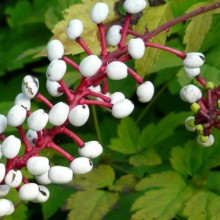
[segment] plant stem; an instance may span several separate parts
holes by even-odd
[[[97,136],[97,138],[100,144],[102,144],[102,139],[100,130],[99,125],[99,124],[96,111],[96,108],[93,104],[92,106],[92,111],[94,123]]]
[[[92,52],[84,41],[81,37],[78,37],[76,40],[76,41],[84,50],[88,55],[92,55],[93,53]]]

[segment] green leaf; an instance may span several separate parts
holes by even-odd
[[[114,171],[111,166],[107,165],[101,165],[96,168],[93,169],[92,172],[89,173],[85,175],[77,175],[74,177],[74,181],[71,184],[72,186],[78,190],[79,189],[97,189],[107,187],[112,185],[115,179],[115,175]]]
[[[144,33],[145,31],[145,27],[146,27],[151,31],[167,21],[172,19],[172,14],[171,9],[169,4],[164,4],[164,5],[156,7],[151,7],[146,9],[143,15],[138,22],[138,24],[134,27],[135,31],[139,32],[140,33]],[[157,60],[159,56],[161,50],[160,50],[153,48],[146,48],[145,54],[143,58],[140,60],[136,60],[135,62],[135,66],[137,70],[138,73],[143,77],[149,72],[154,64]],[[165,44],[168,33],[164,31],[159,34],[151,39],[151,42],[163,45]]]
[[[193,17],[187,27],[185,31],[185,35],[183,41],[185,45],[186,43],[186,52],[194,51],[198,51],[201,46],[202,43],[211,26],[212,22],[212,16],[214,12],[213,11],[209,11],[211,12],[204,13],[200,15]],[[193,11],[194,10],[200,7],[206,6],[209,4],[205,2],[201,2],[197,4],[192,6],[187,12]]]
[[[209,219],[212,220],[219,220],[220,218],[220,208],[219,210],[220,204],[220,196],[211,192],[205,191],[199,191],[191,197],[189,201],[188,201],[184,210],[183,209],[183,213],[187,218],[189,220],[196,220],[194,219],[205,220]]]
[[[70,212],[68,216],[70,220],[99,220],[103,218],[106,214],[106,213],[112,209],[112,208],[116,203],[118,199],[118,194],[116,193],[112,193],[101,190],[87,190],[89,191],[85,191],[74,193],[67,201],[67,206],[66,208],[71,211]]]
[[[182,207],[184,203],[188,200],[192,193],[193,189],[191,186],[187,186],[183,180],[180,175],[175,172],[168,171],[159,174],[155,174],[150,177],[142,179],[138,185],[137,183],[137,190],[147,190],[144,195],[139,197],[134,203],[132,207],[132,211],[137,211],[132,215],[132,220],[140,220],[138,219],[147,220],[152,219],[169,220],[175,217],[175,216]]]
[[[134,186],[136,185],[137,181],[136,177],[132,174],[126,174],[128,175],[124,175],[119,178],[114,185],[110,186],[109,189],[110,191],[123,192],[125,193],[133,191]]]
[[[139,134],[139,130],[133,119],[128,117],[122,120],[121,121],[119,125],[117,130],[118,136],[118,138],[112,138],[110,141],[111,145],[110,143],[109,148],[118,152],[125,154],[133,154],[137,152],[137,146]]]

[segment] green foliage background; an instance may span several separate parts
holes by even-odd
[[[148,48],[143,59],[136,62],[129,62],[129,65],[148,80],[154,82],[156,92],[152,101],[148,104],[142,104],[138,102],[135,93],[136,86],[131,78],[115,82],[109,80],[110,92],[121,91],[134,102],[136,107],[131,116],[122,120],[113,119],[108,111],[95,107],[91,109],[93,114],[88,124],[82,128],[73,130],[86,141],[98,139],[104,147],[104,153],[101,158],[94,160],[95,167],[93,171],[86,175],[75,176],[73,182],[65,186],[53,185],[49,186],[51,197],[45,204],[24,203],[19,200],[15,191],[11,190],[9,197],[16,205],[16,210],[13,215],[3,218],[7,220],[14,219],[30,220],[35,219],[64,219],[75,220],[111,220],[115,219],[130,220],[220,220],[220,132],[214,129],[215,143],[211,148],[203,148],[197,144],[196,135],[184,130],[184,119],[192,114],[189,109],[189,105],[181,101],[179,97],[179,91],[182,87],[192,82],[184,74],[181,60],[166,52]],[[100,50],[95,27],[89,20],[88,11],[96,1],[81,0],[1,0],[0,5],[0,113],[5,115],[12,105],[15,97],[21,91],[21,81],[25,74],[32,74],[38,77],[40,81],[40,91],[53,102],[58,101],[49,97],[45,88],[45,72],[49,62],[45,56],[45,46],[51,38],[59,38],[65,45],[65,52],[77,62],[85,55],[74,43],[65,38],[65,24],[72,18],[82,18],[85,25],[85,30],[83,37],[93,51],[97,54]],[[153,42],[167,45],[183,51],[202,51],[206,57],[206,62],[202,70],[202,77],[219,85],[220,81],[220,47],[219,43],[220,35],[220,10],[215,10],[174,26],[169,32],[164,32],[152,39]],[[147,8],[135,27],[136,31],[143,32],[146,26],[151,30],[173,18],[181,15],[186,12],[214,2],[215,1],[183,0],[166,0],[165,4],[159,6]],[[75,155],[77,154],[76,146],[67,136],[60,136],[55,139],[64,149]],[[64,80],[67,84],[74,88],[78,85],[80,75],[69,68]],[[52,152],[42,152],[50,158],[51,164],[58,164],[67,165],[65,160],[56,153]],[[111,13],[108,20],[108,24],[121,21],[118,15]],[[17,133],[14,129],[8,127],[6,134]],[[43,107],[41,103],[35,101],[33,108]],[[105,0],[112,8],[116,1]]]

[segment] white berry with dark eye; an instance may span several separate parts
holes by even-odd
[[[39,86],[39,82],[37,78],[29,75],[28,75],[24,77],[22,83],[22,93],[26,96],[31,99],[35,97],[38,92]]]
[[[16,188],[17,187],[21,184],[22,180],[22,176],[23,178],[21,171],[19,170],[13,170],[13,169],[9,171],[5,177],[5,184],[12,188]]]
[[[52,60],[47,69],[46,76],[48,80],[53,81],[57,81],[61,80],[66,72],[67,67],[65,62],[63,60],[57,59],[53,59],[55,60]]]
[[[108,77],[113,80],[120,80],[126,78],[128,74],[127,72],[127,68],[126,64],[125,64],[122,62],[118,61],[114,61],[112,62],[107,65],[106,72]]]
[[[144,41],[140,38],[132,38],[134,39],[130,39],[128,43],[128,52],[133,59],[140,59],[144,56],[145,50],[145,45]]]
[[[147,5],[147,4],[146,0],[127,0],[125,1],[123,6],[126,11],[127,12],[131,14],[136,14],[142,11]]]
[[[180,96],[182,100],[188,102],[188,103],[192,103],[196,102],[202,98],[202,93],[200,89],[194,85],[190,84],[191,85],[188,85],[182,88],[180,92]]]
[[[58,40],[54,39],[55,40],[50,41],[47,46],[47,51],[48,59],[51,61],[55,59],[61,59],[63,57],[64,53],[64,48],[62,43]]]
[[[204,63],[205,61],[205,57],[202,53],[196,52],[189,52],[191,53],[187,53],[186,56],[183,61],[184,66],[188,68],[197,68],[201,67]]]
[[[97,2],[99,3],[96,3],[93,7],[91,11],[90,16],[91,21],[97,24],[101,23],[107,18],[109,10],[108,7],[108,5],[102,2]]]
[[[90,77],[96,74],[96,73],[100,68],[102,66],[102,62],[100,58],[98,56],[94,55],[89,55],[80,62],[79,67],[80,72],[82,75],[82,76],[86,77]]]
[[[25,95],[22,93],[21,93],[17,95],[15,99],[14,105],[20,105],[28,111],[30,110],[31,106],[31,102],[30,98],[29,98]]]
[[[66,32],[67,36],[70,40],[74,40],[79,37],[80,37],[81,33],[82,35],[83,29],[83,24],[81,20],[77,19],[74,19],[70,21],[67,27]]]
[[[45,202],[49,199],[50,193],[47,187],[46,187],[42,185],[38,185],[38,189],[39,191],[37,197],[33,200],[31,201],[37,203],[41,203]]]
[[[59,92],[59,88],[61,88],[60,84],[59,83],[55,81],[51,81],[47,79],[46,83],[46,87],[49,94],[54,97],[58,97],[62,95],[63,93],[64,92]]]
[[[88,105],[78,105],[74,107],[70,112],[68,118],[70,123],[75,126],[78,127],[79,127],[85,124],[87,121],[89,117],[90,113]]]
[[[53,125],[58,126],[62,125],[67,120],[69,112],[69,106],[63,102],[58,102],[60,103],[55,104],[49,112],[48,114],[49,118],[49,122]]]
[[[93,167],[93,164],[91,160],[85,157],[78,157],[80,158],[76,158],[71,162],[70,166],[71,170],[72,168],[73,174],[83,174],[87,173],[91,171]]]
[[[48,114],[43,111],[45,110],[41,109],[37,109],[39,110],[34,111],[29,117],[27,121],[28,126],[31,130],[36,131],[40,131],[44,128],[45,128],[46,125],[48,121]]]

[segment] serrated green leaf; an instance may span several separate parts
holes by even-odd
[[[96,168],[95,168],[89,173],[85,175],[77,175],[74,177],[74,181],[71,184],[74,188],[79,189],[98,189],[111,186],[113,183],[115,179],[115,175],[114,171],[111,166],[107,165],[101,165]]]
[[[212,22],[212,19],[213,11],[209,11],[211,12],[204,13],[200,15],[193,17],[190,22],[187,26],[185,31],[185,35],[183,41],[185,45],[186,43],[186,47],[185,51],[187,52],[194,51],[198,51],[201,46],[202,43],[211,26]],[[192,6],[187,12],[192,11],[200,7],[203,7],[208,5],[209,4],[205,2],[201,2],[197,4]]]
[[[109,190],[119,192],[124,192],[124,193],[133,191],[134,186],[136,185],[137,181],[136,177],[132,174],[127,174],[122,176],[117,180],[115,184],[109,187]]]
[[[66,208],[71,211],[70,212],[68,216],[70,220],[99,220],[103,218],[107,212],[111,210],[111,209],[116,203],[118,199],[118,194],[116,193],[112,193],[100,190],[87,190],[89,191],[78,192],[72,195],[67,201],[67,206]]]
[[[148,149],[144,151],[129,158],[129,163],[134,166],[136,167],[141,166],[153,166],[158,165],[162,163],[162,161],[160,157],[155,151],[154,149]]]
[[[190,198],[190,199],[187,203],[185,209],[184,208],[183,213],[187,218],[189,220],[193,220],[197,219],[202,220],[208,220],[206,219],[213,220],[219,220],[220,218],[220,208],[219,210],[220,204],[220,196],[211,192],[205,191],[199,191]]]
[[[138,185],[137,183],[137,190],[147,190],[144,195],[139,197],[134,203],[132,207],[132,211],[136,211],[132,217],[132,220],[140,220],[138,219],[147,220],[152,219],[169,220],[175,217],[175,216],[181,208],[185,202],[191,196],[193,189],[191,186],[187,186],[184,181],[179,174],[171,171],[167,171],[159,174],[155,174],[150,177],[142,179]]]
[[[139,130],[133,119],[128,117],[122,120],[121,121],[119,125],[117,130],[118,136],[118,138],[112,138],[110,141],[111,145],[110,143],[109,148],[118,152],[125,154],[133,154],[137,152],[137,147],[139,132]]]
[[[146,26],[150,31],[156,28],[160,25],[172,19],[172,14],[171,9],[169,4],[165,4],[157,7],[151,7],[146,9],[143,15],[138,22],[138,24],[134,27],[135,31],[139,32],[140,33],[144,33],[145,29]],[[136,60],[135,62],[135,66],[139,75],[143,77],[150,71],[153,65],[156,61],[157,60],[161,50],[160,50],[153,48],[146,48],[145,54],[143,58],[140,60]],[[156,43],[163,45],[165,44],[168,33],[164,31],[151,39],[151,42]]]

